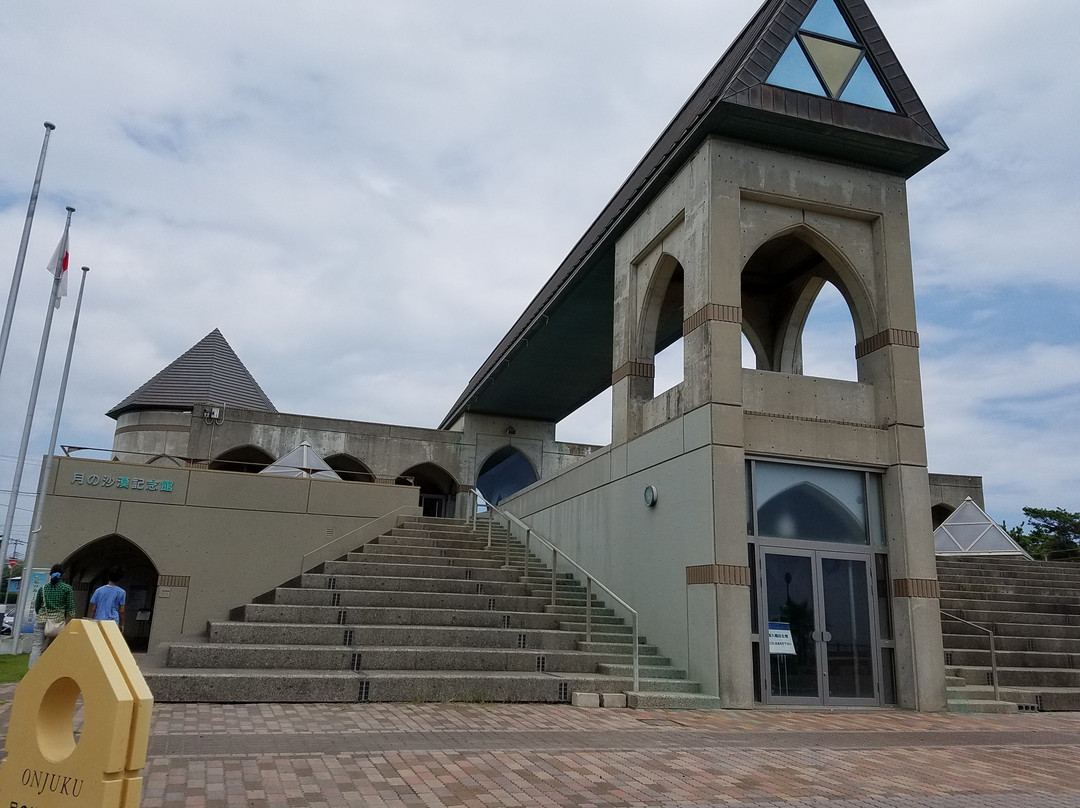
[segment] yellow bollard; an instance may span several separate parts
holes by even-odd
[[[119,630],[113,621],[74,620],[64,629],[16,688],[6,742],[7,759],[0,766],[0,808],[138,808],[142,784],[141,770],[145,765],[153,698]],[[72,722],[79,694],[83,697],[83,725],[80,737],[75,739]]]

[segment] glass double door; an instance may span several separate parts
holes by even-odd
[[[842,705],[875,705],[879,704],[876,623],[873,611],[871,555],[764,547],[760,549],[761,613],[767,616],[762,646],[767,662],[764,687],[768,704]]]

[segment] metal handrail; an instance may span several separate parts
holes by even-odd
[[[949,618],[965,624],[987,633],[989,636],[989,642],[991,666],[991,675],[993,680],[994,696],[994,701],[1000,701],[1000,695],[997,662],[996,658],[995,635],[992,630],[976,624],[944,610],[940,610],[941,614]]]
[[[571,558],[562,553],[555,545],[514,515],[489,502],[476,488],[471,488],[474,501],[472,524],[475,525],[476,514],[481,500],[489,512],[499,515],[507,521],[508,536],[505,551],[505,566],[509,567],[509,550],[510,524],[514,523],[525,531],[525,559],[524,576],[528,577],[528,570],[531,539],[534,538],[552,551],[552,605],[556,605],[557,591],[557,569],[560,556],[581,574],[585,578],[586,588],[586,642],[591,642],[592,630],[592,588],[594,583],[631,615],[632,630],[633,692],[638,692],[640,681],[638,613],[611,589]],[[487,545],[490,550],[492,537],[491,530],[493,519],[488,519],[488,528]]]

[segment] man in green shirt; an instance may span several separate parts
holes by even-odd
[[[75,615],[75,605],[72,587],[61,581],[62,565],[56,564],[51,568],[49,581],[39,589],[35,597],[34,607],[36,614],[36,618],[33,642],[28,664],[28,668],[33,666],[44,651],[51,643],[53,638],[45,636],[45,623],[51,620],[66,623]]]

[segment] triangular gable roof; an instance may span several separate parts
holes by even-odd
[[[956,511],[949,515],[934,532],[935,553],[941,555],[1022,555],[1030,560],[1030,555],[1022,548],[970,498],[967,498]]]
[[[303,441],[300,445],[259,472],[264,475],[290,477],[307,477],[321,479],[341,480],[341,478],[311,446],[307,441]]]
[[[190,410],[196,404],[219,404],[275,412],[276,409],[216,327],[205,337],[108,412],[107,416],[115,419],[124,413],[135,410]]]
[[[851,162],[910,177],[949,150],[863,0],[767,0],[708,74],[470,381],[439,426],[449,428],[467,411],[559,421],[611,384],[612,309],[611,290],[614,274],[614,243],[708,136],[719,135]],[[836,3],[832,8],[843,19],[894,112],[769,84],[770,76],[818,2]],[[569,335],[565,340],[549,336],[554,331]]]

